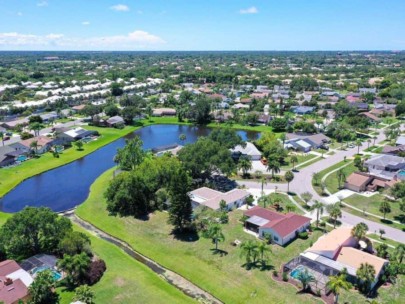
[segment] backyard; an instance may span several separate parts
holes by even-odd
[[[151,215],[149,220],[145,221],[127,217],[123,218],[109,216],[105,209],[105,202],[103,196],[103,192],[111,176],[111,172],[107,170],[92,186],[90,195],[86,202],[77,209],[77,215],[107,232],[127,242],[136,250],[153,259],[162,265],[182,275],[202,288],[206,290],[226,303],[262,303],[270,298],[275,302],[297,302],[298,296],[300,303],[315,303],[317,299],[304,295],[297,295],[294,287],[286,285],[281,288],[276,282],[271,279],[271,271],[262,271],[255,269],[248,271],[243,268],[244,261],[240,256],[239,247],[235,247],[230,243],[237,239],[243,241],[255,238],[244,232],[240,220],[243,212],[233,211],[230,215],[230,223],[223,226],[223,231],[226,238],[225,242],[219,244],[219,249],[228,253],[223,256],[213,254],[211,241],[197,236],[191,236],[178,239],[171,234],[171,226],[167,225],[167,214],[160,212]],[[287,247],[272,246],[273,253],[270,257],[269,264],[278,270],[282,263],[299,254],[320,236],[320,232],[315,232],[308,240],[297,239]]]
[[[277,203],[280,207],[279,213],[280,212],[286,213],[287,212],[287,208],[285,208],[289,205],[295,207],[294,213],[303,214],[302,210],[297,207],[290,199],[287,195],[278,193],[272,193],[268,195],[271,200],[272,203]],[[268,209],[273,209],[273,207],[271,206],[264,206],[263,202],[258,203],[260,206],[270,208]],[[275,209],[274,207],[274,211],[276,211]]]

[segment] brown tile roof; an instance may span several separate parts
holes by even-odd
[[[274,221],[285,218],[284,217],[284,215],[280,213],[276,212],[263,208],[259,206],[255,206],[244,213],[246,216],[250,217],[254,216],[258,216],[262,218],[266,219],[270,221]]]
[[[337,261],[350,266],[356,269],[360,268],[361,264],[367,263],[373,266],[376,272],[376,277],[380,272],[381,270],[388,261],[384,259],[360,250],[350,247],[343,247],[335,260]]]
[[[347,176],[346,182],[349,184],[359,187],[363,186],[365,184],[371,180],[369,179],[371,179],[369,175],[356,172],[353,172],[348,178]]]
[[[50,138],[45,136],[40,136],[38,137],[30,138],[22,141],[19,143],[29,148],[31,143],[37,140],[38,146],[43,147],[52,142],[54,140]]]
[[[2,262],[0,262],[0,276],[6,276],[22,268],[14,261],[12,260],[6,260]]]
[[[373,114],[369,112],[364,112],[360,114],[363,115],[373,120],[379,122],[377,121],[381,121],[381,119]]]
[[[322,251],[334,251],[338,249],[344,243],[351,238],[352,238],[351,232],[351,228],[344,227],[340,227],[340,228],[335,229],[323,236],[322,236],[309,248],[305,251],[315,251],[313,252]]]
[[[10,284],[6,284],[7,276],[21,269],[21,268],[15,261],[11,260],[7,260],[0,263],[0,300],[6,304],[12,304],[18,302],[19,299],[25,298],[28,294],[28,290],[25,284],[19,279],[10,282]]]

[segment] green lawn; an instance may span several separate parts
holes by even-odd
[[[101,147],[114,141],[127,134],[132,132],[138,128],[134,127],[125,127],[124,129],[100,128],[96,127],[86,126],[85,129],[96,130],[102,135],[96,140],[85,144],[82,151],[77,151],[75,147],[67,149],[61,153],[59,158],[54,158],[51,153],[46,153],[42,155],[37,159],[32,159],[14,167],[0,169],[0,197],[4,196],[4,195],[24,180],[33,176],[55,168],[76,160],[84,156],[93,152]]]
[[[295,166],[299,168],[304,168],[307,164],[300,166],[301,163],[311,160],[317,157],[316,155],[310,154],[296,154],[298,161],[296,164],[295,162]],[[291,156],[291,155],[286,158],[285,159],[285,165],[284,163],[281,167],[282,170],[289,170],[293,168],[293,164],[290,162]],[[313,163],[311,162],[310,162],[308,163]]]
[[[379,216],[384,216],[379,210],[380,204],[384,200],[384,196],[380,194],[377,194],[370,197],[366,197],[356,194],[355,194],[343,200],[348,204],[361,210],[365,207],[365,211]],[[405,213],[400,210],[399,206],[399,202],[390,202],[391,209],[391,213],[386,213],[386,218],[392,220],[400,221],[402,220],[405,224]]]
[[[302,210],[297,207],[296,206],[289,198],[288,196],[283,194],[277,193],[272,193],[268,195],[273,202],[278,202],[282,210],[279,211],[285,213],[287,212],[286,207],[287,205],[291,205],[295,207],[296,208],[294,212],[299,214],[303,214]],[[265,206],[271,210],[273,210],[273,208],[271,206]],[[262,203],[260,203],[260,206],[264,207]]]
[[[116,246],[87,233],[91,240],[92,248],[96,255],[103,259],[106,263],[107,269],[102,278],[97,284],[91,287],[95,294],[95,303],[103,303],[107,304],[114,303],[133,303],[135,298],[137,303],[162,303],[162,299],[167,303],[198,303],[185,295],[156,274],[146,266],[132,258]],[[57,290],[61,296],[61,304],[70,304],[75,292],[66,292],[62,287]],[[76,230],[85,231],[75,225]]]
[[[107,185],[111,176],[111,169],[101,176],[92,186],[89,198],[76,211],[79,216],[107,232],[129,243],[134,249],[151,258],[167,268],[177,272],[220,299],[226,303],[264,303],[270,301],[284,303],[316,303],[317,299],[296,293],[296,289],[288,285],[280,285],[271,279],[271,271],[261,271],[257,269],[248,271],[241,266],[245,262],[240,256],[239,249],[229,244],[236,239],[243,241],[254,238],[243,231],[242,225],[239,220],[243,214],[237,210],[230,213],[230,223],[223,226],[223,231],[226,238],[226,242],[218,244],[220,249],[225,250],[228,254],[222,257],[212,252],[213,245],[210,240],[202,238],[195,240],[189,239],[181,240],[174,237],[171,233],[171,226],[167,225],[167,213],[157,212],[151,215],[149,220],[145,221],[139,220],[129,217],[124,218],[108,216],[105,209],[106,205],[103,196],[103,192]],[[274,245],[272,247],[273,253],[270,258],[270,264],[277,269],[284,263],[296,256],[305,249],[320,236],[320,232],[316,232],[307,240],[298,239],[285,248]]]
[[[312,184],[314,189],[320,194],[321,194],[321,186],[320,188],[321,182],[323,177],[330,172],[343,166],[344,165],[353,166],[350,164],[350,160],[345,160],[347,161],[342,161],[321,171],[319,172],[318,172],[320,176],[319,179],[319,184],[317,185],[316,186],[315,181],[316,180],[312,179]],[[333,192],[330,190],[328,186],[329,191]],[[337,185],[337,180],[336,183]],[[332,173],[331,175],[333,175]]]
[[[2,226],[12,214],[0,212],[0,226]]]
[[[368,234],[367,236],[373,240],[373,239],[387,244],[396,247],[402,243],[397,242],[393,240],[384,237],[386,236],[384,234],[382,239],[381,239],[379,234]]]
[[[325,184],[328,190],[332,193],[338,192],[340,190],[339,188],[337,175],[338,173],[338,171],[336,171],[328,176],[325,181]],[[353,165],[355,164],[352,163],[347,166],[343,168],[342,169],[342,170],[347,178],[351,173],[352,173],[359,170]],[[339,186],[343,187],[344,182]]]

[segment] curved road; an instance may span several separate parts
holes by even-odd
[[[318,161],[311,165],[302,169],[296,173],[294,179],[290,184],[290,191],[299,194],[306,192],[313,194],[313,199],[321,201],[325,203],[324,199],[312,188],[312,176],[314,172],[319,172],[340,162],[343,161],[345,156],[348,159],[356,154],[358,150],[358,146],[345,151],[341,151],[324,159]],[[379,229],[384,229],[386,233],[386,237],[405,244],[405,232],[373,221],[367,220],[344,211],[342,211],[342,217],[340,220],[345,224],[353,226],[360,222],[363,222],[367,224],[369,228],[369,232],[374,232],[378,234]],[[263,187],[266,189],[273,189],[277,186],[280,191],[287,191],[287,184],[269,183]],[[261,184],[257,182],[245,181],[238,181],[238,183],[244,185],[248,188],[257,189],[261,189]],[[386,139],[382,129],[377,137],[376,144]],[[368,143],[364,142],[360,149],[362,151],[367,148]],[[400,128],[404,128],[403,124]]]

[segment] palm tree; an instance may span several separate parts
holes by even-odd
[[[39,136],[39,131],[44,127],[41,123],[37,122],[30,124],[29,128],[34,131],[34,136]]]
[[[387,200],[383,200],[380,204],[379,210],[382,214],[383,212],[384,221],[386,218],[386,214],[391,212],[391,208],[390,204]]]
[[[246,266],[249,267],[253,259],[253,262],[255,262],[257,257],[258,252],[257,244],[251,240],[249,240],[247,241],[242,243],[240,247],[241,251],[241,256],[246,258]]]
[[[211,223],[208,227],[208,228],[204,233],[204,237],[209,238],[211,238],[213,243],[215,244],[215,249],[217,252],[218,248],[218,243],[223,241],[225,240],[225,236],[224,235],[222,232],[222,228],[220,224],[215,223]]]
[[[356,140],[356,146],[358,147],[358,151],[357,154],[359,154],[359,150],[362,145],[362,144],[361,140],[357,139],[359,140]]]
[[[241,156],[239,159],[238,164],[238,168],[242,170],[244,176],[246,176],[248,171],[252,169],[252,162],[250,158],[246,156]]]
[[[279,161],[273,158],[268,160],[267,170],[272,172],[272,177],[274,180],[275,174],[280,172],[280,165]]]
[[[285,178],[288,184],[288,187],[287,192],[289,192],[289,186],[290,182],[294,179],[294,175],[291,171],[287,171],[285,174]]]
[[[366,234],[368,230],[368,226],[364,223],[362,222],[353,227],[351,232],[352,236],[358,239],[359,240],[365,237]]]
[[[315,200],[314,205],[312,207],[313,212],[315,210],[316,210],[317,220],[317,227],[319,227],[319,222],[320,214],[321,216],[324,212],[324,209],[325,205],[321,202],[317,200]]]
[[[402,262],[405,257],[405,244],[399,244],[395,249],[393,255],[396,260],[399,264],[402,264]]]
[[[326,285],[331,291],[335,296],[335,303],[337,304],[341,289],[345,290],[349,290],[352,286],[349,282],[347,282],[344,275],[340,275],[336,276],[331,276],[330,275],[329,280]]]
[[[337,171],[337,177],[339,190],[341,188],[341,184],[346,180],[346,175],[344,171],[342,170],[344,169],[341,169]]]
[[[361,263],[360,268],[356,271],[356,275],[360,286],[360,289],[362,292],[367,294],[370,290],[372,282],[375,280],[375,267],[367,263]]]
[[[314,172],[312,175],[314,182],[315,185],[319,185],[319,180],[321,176],[319,172]]]
[[[373,146],[375,146],[375,142],[377,138],[376,136],[371,137],[373,138]]]
[[[265,265],[268,259],[268,254],[272,252],[269,246],[264,242],[259,242],[257,245],[257,251],[260,256],[261,261],[263,266]]]
[[[263,176],[260,178],[261,184],[261,195],[264,195],[264,185],[267,185],[267,180],[265,176]]]
[[[183,146],[186,139],[186,135],[184,134],[180,134],[179,139],[183,144]]]
[[[310,200],[311,202],[311,200],[313,196],[310,192],[305,192],[301,194],[301,198],[305,201],[306,205],[307,205]]]
[[[2,132],[0,132],[0,136],[2,143],[3,147],[4,145],[4,133]]]
[[[33,149],[34,149],[34,154],[37,155],[38,153],[38,148],[39,144],[38,146],[38,141],[34,140],[36,141],[32,141],[30,144],[30,148]]]
[[[308,288],[310,283],[315,281],[315,278],[313,274],[309,272],[307,268],[306,268],[302,271],[300,271],[297,277],[297,279],[301,282],[303,286],[302,291],[306,291]]]
[[[290,158],[290,162],[293,164],[293,168],[291,169],[295,170],[295,164],[298,163],[298,157],[296,155],[292,155]]]
[[[336,227],[337,219],[342,217],[342,213],[341,209],[340,204],[338,201],[337,203],[330,205],[327,206],[327,211],[328,211],[330,216],[334,221],[334,228]]]
[[[371,141],[371,139],[368,139],[367,142],[368,144],[367,149],[369,149]]]
[[[259,198],[260,199],[258,201],[260,206],[260,202],[262,204],[265,209],[266,207],[266,206],[271,204],[272,202],[271,198],[269,197],[271,196],[264,196],[263,194],[263,196]]]

